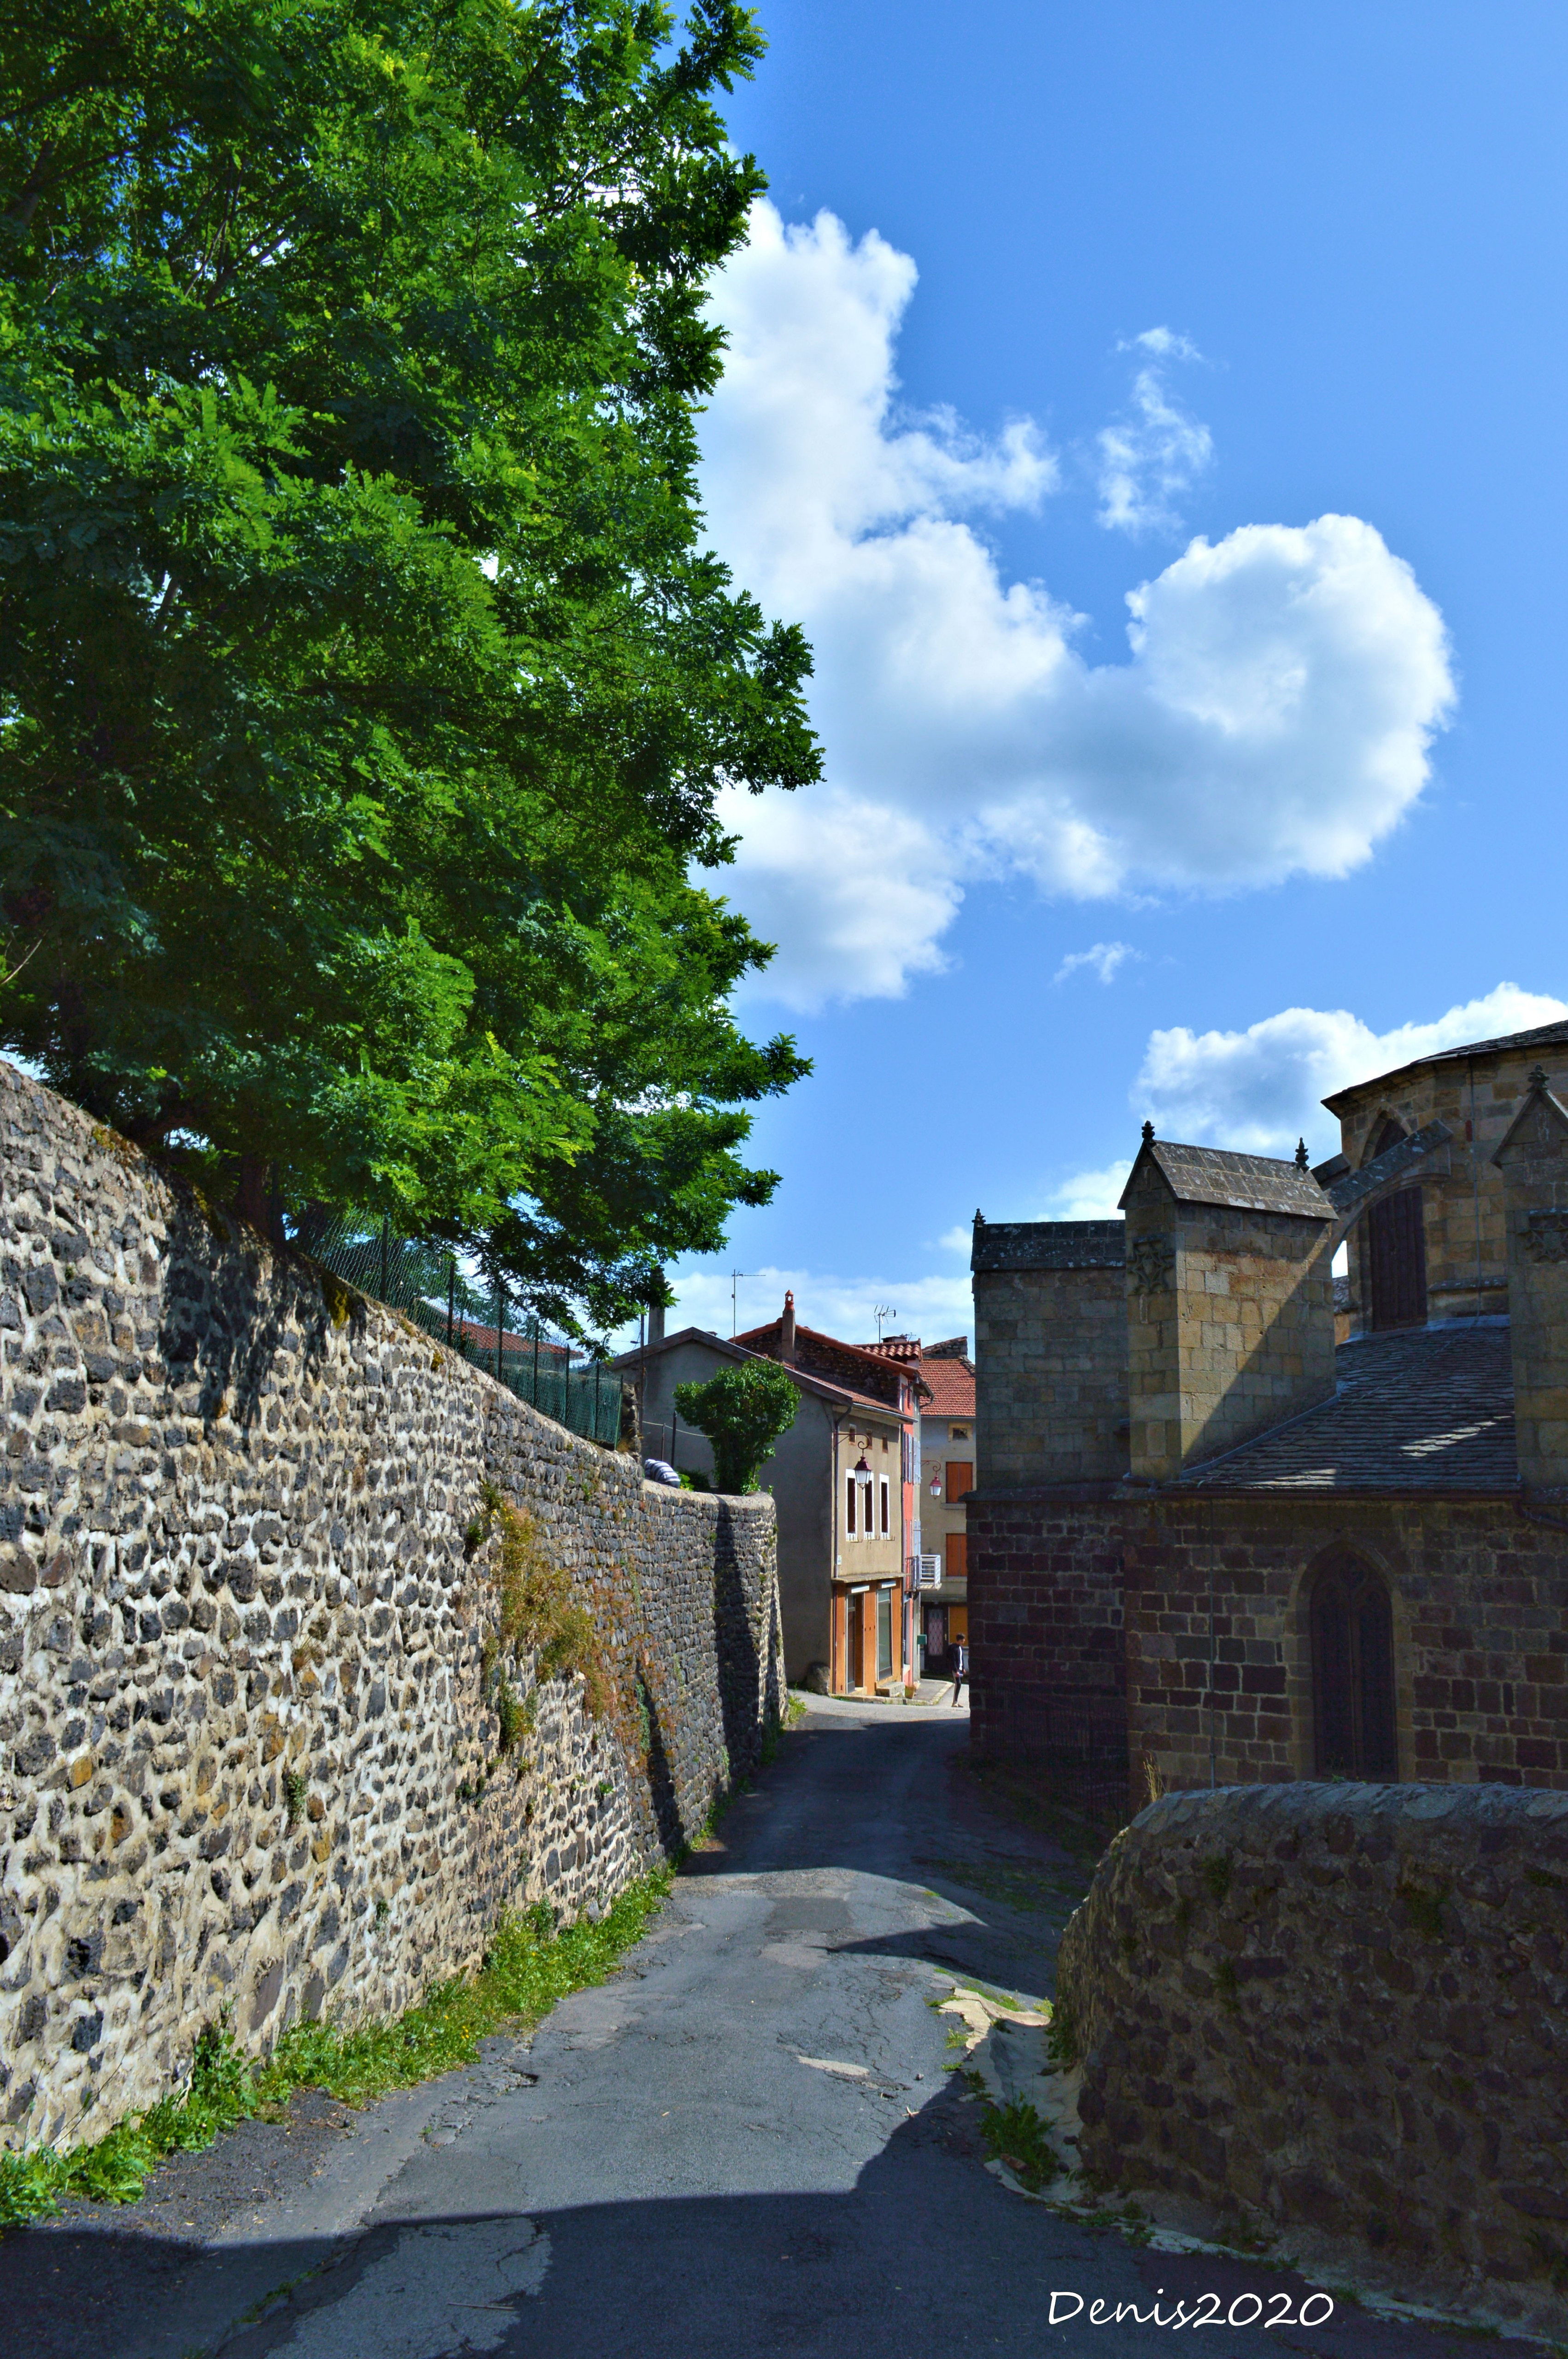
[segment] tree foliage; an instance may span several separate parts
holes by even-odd
[[[723,1493],[743,1494],[755,1489],[759,1472],[780,1436],[793,1425],[799,1405],[797,1387],[781,1364],[763,1357],[720,1369],[710,1380],[676,1385],[674,1397],[676,1412],[708,1440],[714,1451],[716,1489]]]
[[[741,239],[760,174],[727,151],[714,94],[751,70],[761,37],[735,0],[697,0],[680,40],[664,6],[625,0],[14,0],[0,45],[0,1039],[67,1093],[154,1152],[197,1160],[254,1220],[314,1203],[351,1204],[473,1248],[551,1317],[622,1318],[673,1254],[719,1248],[730,1206],[767,1201],[774,1175],[745,1169],[746,1106],[806,1071],[788,1038],[743,1038],[728,997],[769,952],[692,873],[729,857],[714,799],[724,785],[793,788],[818,769],[801,696],[810,656],[797,629],[768,622],[701,544],[693,418],[722,364],[704,277]]]

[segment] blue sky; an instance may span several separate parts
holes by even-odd
[[[741,858],[721,882],[781,952],[746,1021],[795,1029],[816,1074],[757,1122],[755,1153],[784,1174],[774,1205],[734,1223],[741,1323],[773,1314],[786,1281],[810,1324],[868,1332],[874,1301],[929,1337],[968,1326],[967,1222],[1107,1209],[1146,1112],[1166,1134],[1279,1152],[1333,1144],[1317,1096],[1428,1046],[1549,1018],[1568,996],[1562,912],[1561,687],[1567,16],[1547,6],[1122,5],[768,0],[769,58],[730,107],[731,134],[769,172],[771,201],[714,299],[731,332],[732,367],[704,426],[713,540],[770,609],[804,621],[816,645],[824,787],[736,809]],[[681,1318],[727,1325],[730,1283],[717,1261],[674,1272]]]

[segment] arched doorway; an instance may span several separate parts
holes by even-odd
[[[1398,1778],[1391,1609],[1387,1587],[1374,1570],[1347,1551],[1324,1560],[1313,1576],[1308,1605],[1311,1638],[1315,1775],[1392,1782]]]

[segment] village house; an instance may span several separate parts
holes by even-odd
[[[925,1666],[941,1676],[948,1673],[952,1644],[968,1636],[968,1499],[975,1476],[975,1370],[963,1335],[925,1346],[917,1338],[887,1337],[871,1349],[912,1369],[919,1377],[919,1447],[911,1548],[921,1567],[914,1608]]]
[[[905,1597],[905,1565],[913,1515],[917,1376],[881,1355],[796,1324],[793,1295],[786,1294],[781,1319],[730,1340],[693,1327],[665,1336],[657,1313],[645,1344],[611,1364],[638,1381],[644,1451],[711,1483],[714,1459],[707,1440],[681,1419],[674,1400],[678,1384],[707,1381],[721,1368],[762,1355],[785,1366],[800,1396],[796,1417],[759,1473],[759,1483],[773,1494],[778,1517],[779,1588],[787,1679],[795,1685],[819,1683],[838,1694],[886,1692],[903,1684],[913,1660],[911,1614]]]
[[[1433,1055],[1333,1096],[1342,1151],[1319,1167],[1164,1142],[1146,1129],[1116,1221],[975,1224],[979,1484],[968,1508],[975,1741],[986,1753],[1039,1758],[1075,1750],[1125,1763],[1139,1801],[1152,1789],[1316,1777],[1464,1780],[1568,1788],[1568,1024]],[[1336,1343],[1333,1259],[1343,1242],[1347,1260]]]

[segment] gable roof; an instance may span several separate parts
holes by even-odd
[[[1510,1337],[1506,1321],[1494,1325],[1426,1329],[1364,1339],[1340,1346],[1336,1353],[1336,1397],[1177,1478],[1172,1488],[1245,1492],[1510,1492],[1518,1490]]]
[[[928,1397],[922,1402],[922,1414],[946,1419],[973,1419],[976,1413],[976,1373],[970,1362],[946,1356],[935,1359],[923,1358],[921,1371],[923,1382]]]
[[[1335,1093],[1322,1101],[1325,1108],[1337,1115],[1351,1107],[1364,1092],[1383,1087],[1425,1067],[1461,1061],[1472,1058],[1553,1046],[1568,1047],[1568,1018],[1513,1034],[1440,1050]]]
[[[1152,1165],[1158,1170],[1178,1202],[1205,1204],[1331,1221],[1335,1207],[1309,1169],[1297,1162],[1156,1139],[1148,1130],[1119,1202],[1124,1209],[1142,1173]]]
[[[855,1346],[795,1321],[793,1359],[783,1358],[784,1321],[782,1318],[738,1335],[736,1343],[755,1355],[775,1359],[795,1372],[805,1372],[835,1387],[868,1400],[896,1416],[902,1414],[899,1405],[903,1386],[917,1386],[920,1381],[916,1367],[901,1367],[874,1350]]]
[[[633,1347],[608,1361],[605,1365],[635,1376],[645,1363],[681,1346],[697,1345],[708,1349],[721,1358],[739,1363],[760,1358],[773,1358],[802,1389],[833,1405],[851,1408],[901,1421],[901,1411],[887,1400],[826,1378],[814,1370],[777,1360],[776,1355],[746,1348],[743,1339],[726,1339],[712,1332],[690,1326],[665,1336],[658,1343]]]

